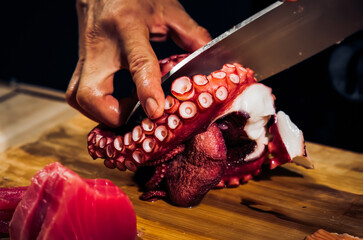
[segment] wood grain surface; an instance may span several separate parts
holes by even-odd
[[[49,90],[22,84],[10,85],[0,84],[0,152],[1,152],[12,146],[19,146],[30,141],[34,141],[41,136],[43,130],[50,129],[76,115],[77,111],[71,108],[65,103],[64,94],[54,90]]]
[[[0,154],[0,187],[11,187],[28,185],[32,176],[47,164],[57,161],[61,163],[86,178],[109,178],[126,193],[134,204],[138,222],[138,235],[140,239],[301,239],[321,228],[325,229],[331,232],[346,233],[363,238],[363,155],[311,143],[307,144],[308,150],[315,165],[315,169],[308,170],[290,163],[271,171],[267,169],[263,170],[261,175],[250,181],[236,188],[216,190],[211,190],[206,196],[200,205],[192,208],[182,208],[173,206],[163,200],[151,203],[139,200],[140,192],[131,172],[122,172],[105,168],[101,160],[93,161],[89,156],[86,149],[86,135],[97,124],[79,115],[45,133],[36,141],[18,147],[12,148]]]

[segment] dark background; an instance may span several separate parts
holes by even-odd
[[[264,81],[265,84],[271,86],[277,98],[276,103],[278,110],[284,110],[304,132],[306,140],[359,152],[363,152],[363,143],[362,139],[363,131],[363,38],[362,33],[358,33],[339,45],[329,48],[309,59],[283,72]],[[77,17],[75,7],[75,1],[59,1],[40,0],[23,2],[11,1],[2,4],[0,11],[1,42],[0,47],[0,80],[5,82],[18,81],[47,87],[65,91],[77,61],[77,48],[78,42]],[[201,25],[208,29],[213,38],[217,36],[268,5],[275,1],[260,0],[190,1],[185,0],[181,2],[189,14]],[[174,45],[170,40],[165,43],[152,43],[158,57],[163,58],[176,53],[184,53],[181,49]],[[119,79],[130,78],[127,72],[122,72],[117,75],[116,84]]]

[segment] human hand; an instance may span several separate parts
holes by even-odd
[[[211,39],[209,33],[195,22],[184,10],[177,0],[77,0],[77,7],[79,26],[79,59],[66,93],[66,98],[69,104],[91,119],[113,127],[121,126],[136,101],[136,96],[132,98],[116,99],[112,96],[114,74],[120,69],[124,68],[129,69],[137,90],[137,96],[150,119],[159,118],[164,112],[165,97],[161,87],[161,76],[158,61],[149,41],[163,41],[170,35],[174,42],[187,51],[192,52],[203,46]]]

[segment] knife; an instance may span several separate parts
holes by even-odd
[[[170,94],[171,81],[181,76],[199,74],[208,74],[216,69],[221,68],[223,64],[237,62],[254,70],[256,78],[261,81],[286,69],[310,57],[334,44],[338,44],[347,37],[363,29],[363,0],[300,0],[296,1],[278,1],[235,26],[190,55],[174,67],[162,79],[162,86],[166,95]],[[139,102],[138,102],[125,123],[140,123],[146,116]]]

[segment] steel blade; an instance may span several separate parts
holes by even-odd
[[[363,0],[299,0],[295,2],[283,2],[279,1],[259,12],[213,40],[203,47],[192,54],[177,65],[167,74],[163,78],[163,87],[165,94],[170,94],[170,87],[173,80],[184,75],[207,74],[222,67],[223,63],[239,63],[254,70],[256,78],[260,81],[280,72],[308,58],[332,45],[340,43],[345,38],[362,29],[363,21]],[[138,102],[127,122],[139,121],[145,116]]]

